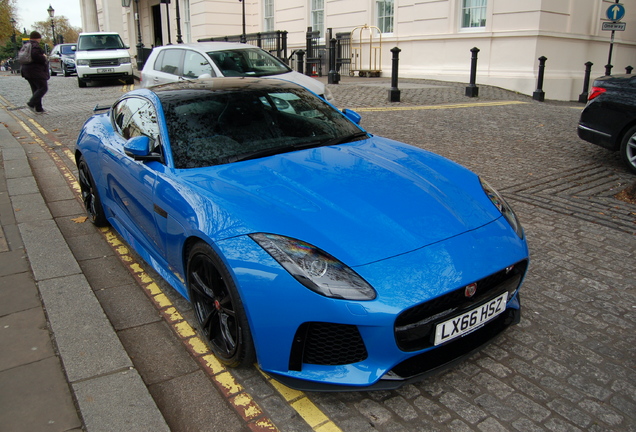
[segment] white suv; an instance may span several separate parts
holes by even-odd
[[[86,87],[87,81],[110,80],[124,80],[126,84],[134,84],[134,78],[132,64],[130,54],[127,47],[123,42],[119,34],[111,32],[96,32],[94,33],[80,33],[76,47],[76,56],[75,61],[79,87]]]
[[[202,42],[154,47],[141,72],[141,84],[144,88],[166,83],[191,79],[215,77],[253,77],[276,78],[293,82],[305,87],[332,103],[334,102],[332,94],[323,83],[315,79],[292,70],[282,61],[261,48],[247,44],[224,42]]]

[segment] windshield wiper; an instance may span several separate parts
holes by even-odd
[[[231,163],[248,160],[260,158],[298,150],[295,146],[284,145],[286,146],[281,146],[253,151],[227,157],[225,160],[226,163]]]
[[[316,141],[305,143],[287,145],[253,151],[231,156],[225,158],[225,163],[231,163],[275,155],[315,147],[331,146],[353,141],[363,137],[368,137],[368,133],[361,131],[341,137],[339,137],[326,141]]]
[[[295,147],[299,149],[303,148],[302,149],[314,147],[326,147],[356,141],[361,138],[368,138],[368,133],[363,131],[359,131],[348,135],[338,137],[325,141],[315,141],[307,143],[296,144]]]

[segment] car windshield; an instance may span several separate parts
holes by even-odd
[[[106,35],[100,34],[95,35],[80,35],[77,49],[81,51],[125,49],[125,47],[119,35],[117,34]]]
[[[207,52],[208,56],[210,57],[225,76],[249,76],[254,77],[276,75],[287,73],[292,70],[280,60],[267,52],[259,48],[249,48],[247,49],[241,49]]]
[[[66,55],[70,54],[73,54],[74,52],[72,48],[72,45],[64,45],[60,47],[60,49],[61,53]]]
[[[185,90],[165,91],[158,93],[162,102],[175,168],[195,168],[229,163],[314,147],[333,145],[368,138],[367,134],[322,100],[304,89],[287,89],[235,91]]]

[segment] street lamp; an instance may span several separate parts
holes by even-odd
[[[17,41],[16,36],[16,32],[15,28],[16,20],[12,17],[10,20],[12,27],[13,35],[12,33],[11,40],[13,45],[14,51],[14,57],[16,57],[18,52]]]
[[[54,15],[55,11],[52,7],[50,4],[47,10],[48,14],[51,19],[51,25],[53,40],[53,46],[56,44],[56,40],[54,27]]]
[[[142,69],[145,62],[143,51],[144,45],[142,42],[142,37],[140,21],[139,6],[139,0],[135,0],[136,11],[135,13],[135,8],[133,8],[134,18],[136,22],[137,30],[137,65],[138,71]],[[131,7],[131,0],[122,0],[122,7]]]

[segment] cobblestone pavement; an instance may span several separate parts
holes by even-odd
[[[394,391],[325,393],[308,393],[308,398],[333,422],[328,424],[345,432],[370,431],[636,431],[636,278],[633,271],[636,254],[636,206],[616,200],[613,196],[636,179],[622,165],[617,155],[577,139],[576,125],[582,104],[533,101],[526,96],[480,85],[480,98],[472,99],[464,97],[465,84],[400,79],[401,103],[388,103],[389,79],[344,78],[339,85],[330,85],[339,107],[357,109],[363,116],[362,126],[371,132],[428,149],[452,159],[483,175],[509,199],[524,224],[531,251],[531,267],[522,290],[523,320],[488,347],[451,370]],[[78,131],[96,103],[109,104],[122,94],[122,85],[78,89],[74,78],[53,77],[43,103],[49,114],[32,117],[65,147],[72,148]],[[236,377],[282,431],[309,431],[313,429],[255,369],[236,370]],[[32,116],[25,106],[29,85],[18,77],[1,76],[0,95],[15,106],[16,115],[26,119]],[[188,430],[186,418],[170,425],[175,430]],[[179,304],[187,313],[187,305]]]

